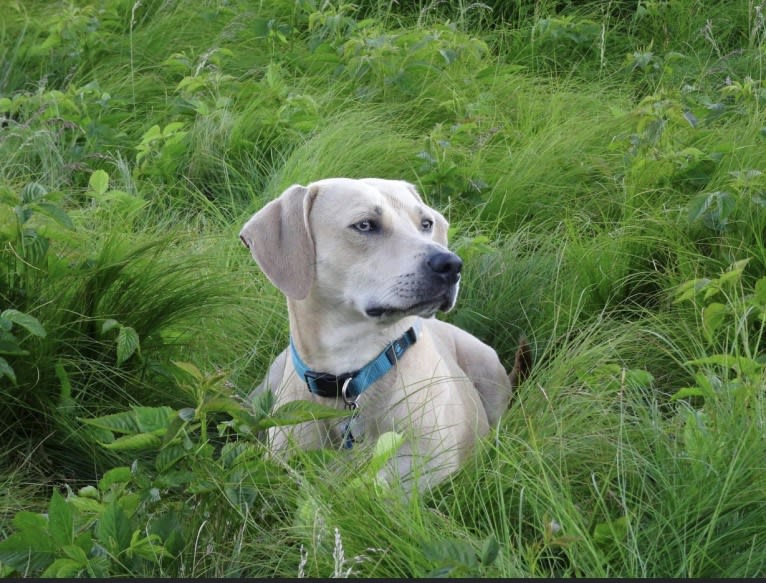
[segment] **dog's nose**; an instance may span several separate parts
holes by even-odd
[[[432,271],[445,279],[450,284],[454,284],[459,280],[462,267],[462,261],[456,254],[449,252],[437,252],[428,257],[427,264]]]

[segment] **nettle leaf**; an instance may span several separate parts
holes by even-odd
[[[275,410],[270,416],[260,420],[255,430],[262,430],[277,426],[283,426],[294,425],[309,421],[346,417],[351,415],[354,411],[343,409],[337,409],[320,404],[312,401],[302,400],[298,400],[289,402]]]
[[[764,277],[759,279],[756,283],[754,288],[755,298],[756,302],[760,305],[766,305],[766,277]]]
[[[36,210],[37,210],[54,220],[61,225],[70,230],[74,230],[75,226],[68,214],[63,208],[56,204],[43,202],[35,205]]]
[[[17,383],[17,379],[15,373],[13,369],[9,364],[6,359],[0,356],[0,379],[3,377],[8,377],[14,385]]]
[[[164,127],[162,131],[162,137],[168,138],[177,134],[178,134],[181,129],[185,126],[185,122],[171,122]]]
[[[0,315],[3,320],[9,321],[25,329],[32,334],[39,337],[46,337],[46,332],[39,320],[32,316],[14,309],[6,309]]]
[[[98,483],[98,487],[99,491],[104,492],[108,490],[113,484],[126,483],[131,482],[133,475],[130,467],[124,466],[119,467],[113,468],[107,471]]]
[[[58,490],[54,490],[48,508],[49,532],[55,543],[60,546],[71,544],[74,539],[74,521],[72,509]]]
[[[705,289],[712,281],[708,278],[700,278],[687,281],[679,285],[675,290],[676,298],[673,303],[679,303],[686,300],[693,299],[696,295],[698,293]]]
[[[149,432],[166,431],[170,424],[176,416],[176,411],[168,406],[150,407],[134,406],[133,409],[136,419],[136,424],[141,432]]]
[[[54,560],[54,554],[56,547],[49,535],[48,528],[48,521],[44,515],[26,511],[20,511],[14,516],[13,525],[17,532],[0,541],[0,562],[11,567],[20,572],[36,571],[44,568]]]
[[[131,410],[99,417],[95,418],[78,418],[78,420],[84,423],[101,429],[105,429],[112,432],[128,434],[136,433],[140,431],[135,417],[135,412]]]
[[[269,390],[265,390],[253,396],[252,405],[253,409],[257,416],[264,416],[269,414],[273,408],[275,400],[273,391]]]
[[[456,567],[460,566],[470,569],[476,568],[478,564],[476,553],[471,544],[465,541],[446,539],[448,540],[433,541],[423,544],[423,553],[426,559],[444,566]]]
[[[160,446],[162,442],[161,438],[157,435],[153,433],[138,433],[140,434],[122,436],[109,443],[101,444],[103,447],[112,451],[138,451],[150,449],[154,449]]]
[[[188,454],[187,450],[181,445],[174,444],[165,447],[159,452],[155,460],[155,466],[158,471],[165,472],[168,470]]]
[[[105,334],[111,330],[115,328],[121,327],[121,324],[117,320],[113,319],[107,319],[102,323],[101,332],[103,334]]]
[[[731,369],[738,373],[747,376],[757,375],[763,370],[764,365],[750,358],[728,354],[716,354],[710,356],[692,360],[686,362],[685,365],[702,366],[711,365],[715,365]]]
[[[92,191],[98,195],[102,195],[109,189],[109,176],[107,172],[103,170],[96,170],[91,175],[89,181],[89,186]]]
[[[54,561],[41,575],[42,578],[75,578],[81,571],[85,569],[85,565],[77,561],[67,558],[59,558]]]
[[[108,550],[112,555],[117,556],[124,550],[130,546],[131,538],[131,532],[130,521],[128,516],[117,501],[115,501],[107,505],[98,522],[96,528],[96,537],[100,544]]]
[[[713,342],[715,334],[724,322],[726,315],[726,307],[723,303],[713,302],[704,307],[702,311],[702,323],[703,331],[708,342]]]
[[[129,359],[134,353],[140,349],[140,343],[138,333],[132,327],[126,326],[122,326],[118,332],[117,341],[117,365],[119,366]]]
[[[175,366],[193,377],[196,381],[201,381],[204,379],[204,375],[202,373],[196,365],[187,362],[171,361]]]
[[[369,472],[373,475],[382,469],[388,461],[393,457],[404,442],[404,436],[397,432],[392,431],[381,434],[376,443],[373,456],[368,465]]]
[[[22,203],[28,204],[44,198],[48,193],[47,189],[42,185],[36,182],[30,182],[23,187],[21,191],[21,197]]]
[[[484,542],[480,556],[481,565],[488,566],[494,563],[499,553],[500,547],[497,539],[493,533]]]
[[[615,545],[623,541],[627,536],[629,527],[628,516],[623,516],[613,520],[597,524],[594,529],[593,536],[594,542],[599,545],[608,546]]]

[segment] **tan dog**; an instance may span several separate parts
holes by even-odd
[[[400,477],[408,490],[416,476],[421,490],[442,480],[460,466],[476,442],[506,411],[513,387],[494,350],[460,328],[432,318],[437,311],[449,311],[456,302],[462,261],[447,249],[447,222],[441,214],[425,205],[411,183],[393,180],[332,178],[305,186],[294,185],[258,212],[242,228],[240,236],[265,274],[287,297],[291,345],[273,361],[267,377],[256,391],[269,389],[275,392],[275,407],[293,400],[314,400],[331,406],[355,408],[354,422],[320,421],[269,430],[270,450],[283,452],[291,442],[307,449],[351,444],[351,439],[373,441],[384,432],[395,430],[407,437],[391,465],[380,476],[390,482]]]

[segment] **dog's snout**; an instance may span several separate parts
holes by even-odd
[[[456,254],[449,252],[437,252],[428,257],[427,264],[434,273],[445,278],[451,284],[458,281],[462,267],[462,261]]]

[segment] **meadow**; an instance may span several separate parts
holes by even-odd
[[[766,2],[759,0],[464,1],[328,0],[9,0],[0,13],[0,577],[766,577],[766,230]],[[246,398],[288,341],[285,300],[264,277],[236,236],[250,215],[290,185],[332,176],[401,178],[410,181],[450,220],[450,246],[466,263],[457,308],[443,316],[493,346],[509,369],[521,336],[533,346],[535,364],[498,427],[484,440],[470,463],[436,491],[407,500],[375,483],[374,474],[394,444],[378,443],[375,450],[303,452],[285,464],[266,458],[262,430],[329,412],[303,404],[274,411],[270,397]]]

